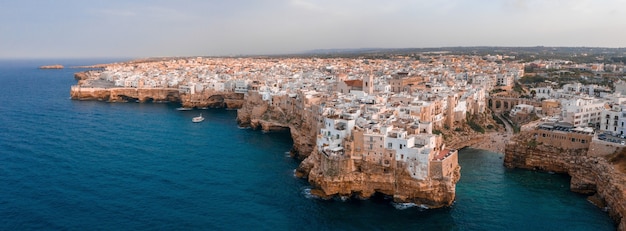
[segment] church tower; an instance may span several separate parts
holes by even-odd
[[[374,94],[373,93],[374,85],[373,87],[374,83],[373,75],[370,73],[368,76],[364,77],[363,78],[363,84],[362,88],[364,92],[370,95]]]

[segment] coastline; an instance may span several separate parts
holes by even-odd
[[[476,132],[464,133],[453,133],[451,140],[447,142],[449,147],[457,149],[464,147],[469,147],[498,153],[505,154],[506,145],[509,144],[514,135],[510,133],[502,131],[492,131],[481,134]],[[305,142],[315,137],[307,135],[311,131],[317,131],[316,127],[310,124],[304,123],[305,119],[301,118],[297,120],[281,121],[272,121],[276,123],[259,123],[263,130],[273,130],[271,128],[290,127],[292,139],[301,141],[298,146],[294,141],[294,150],[300,150],[296,153],[305,157],[310,154],[310,142]],[[131,99],[136,99],[141,102],[145,102],[158,99],[156,97],[150,97],[147,95],[141,95],[137,94],[137,89],[132,89],[125,93],[117,92],[114,94],[109,91],[97,96],[86,94],[78,89],[74,89],[81,93],[79,97],[73,97],[74,99],[87,100],[100,100],[105,99],[111,102],[119,102],[128,101],[126,97],[118,97],[124,95]],[[281,118],[285,109],[273,108],[278,110],[274,111],[265,109],[262,113],[257,113],[253,104],[250,113],[257,114],[246,120],[237,121],[244,122],[248,121],[252,125],[254,121],[261,122],[266,121],[261,119],[265,115],[281,112],[282,113],[268,118]],[[165,97],[159,97],[159,99],[164,98],[176,101],[181,101],[182,96],[175,99],[172,97],[167,97],[175,94],[165,94]],[[247,96],[241,104],[245,105],[250,100]],[[302,131],[303,125],[308,127]],[[293,116],[295,113],[286,113]],[[220,103],[225,101],[221,98]],[[189,98],[188,102],[191,102],[191,98]],[[196,105],[188,105],[192,107]],[[242,108],[240,104],[238,108]],[[144,100],[149,98],[151,100]],[[297,115],[301,117],[304,115]]]

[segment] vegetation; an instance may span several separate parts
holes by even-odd
[[[610,163],[614,164],[617,169],[623,173],[626,173],[626,149],[622,149],[621,151],[608,156],[607,159]]]
[[[497,124],[504,125],[504,122],[498,117],[493,113],[492,112],[492,117],[494,121],[496,121]]]
[[[432,133],[436,135],[440,135],[443,133],[439,130],[434,129],[432,132]]]
[[[492,92],[489,93],[494,94],[502,92],[505,92],[505,90],[498,88],[496,88],[490,91]]]
[[[519,81],[524,84],[533,84],[545,82],[548,79],[543,77],[535,75],[536,76],[530,76],[526,75],[522,77],[521,77]]]
[[[518,133],[520,133],[521,129],[521,127],[517,125],[513,124],[515,125],[512,125],[513,128],[513,132],[517,134]]]
[[[516,81],[514,84],[513,90],[516,92],[521,93],[519,94],[524,93],[524,90],[519,82]]]
[[[485,129],[482,126],[475,122],[475,117],[470,117],[472,118],[467,119],[467,123],[474,131],[479,132],[484,134],[485,133]]]

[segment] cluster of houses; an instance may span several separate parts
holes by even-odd
[[[128,64],[110,65],[100,74],[100,79],[113,82],[115,86],[130,88],[176,88],[183,94],[200,94],[208,92],[233,92],[245,94],[252,92],[260,95],[264,101],[273,106],[284,105],[294,100],[312,102],[319,115],[319,131],[316,146],[328,160],[328,168],[358,170],[362,164],[373,164],[392,169],[399,163],[403,164],[415,178],[420,179],[436,176],[442,177],[451,172],[444,162],[456,158],[455,151],[445,147],[440,136],[432,132],[443,127],[453,128],[466,120],[469,116],[486,112],[489,94],[495,87],[512,89],[515,80],[524,75],[524,64],[512,62],[503,62],[501,57],[438,55],[413,57],[396,57],[391,59],[317,58],[190,58]],[[535,114],[552,117],[573,127],[587,127],[624,135],[626,118],[626,88],[625,82],[617,82],[614,90],[596,85],[567,84],[557,90],[550,85],[531,89],[534,97],[541,106],[520,104],[512,108],[512,114]],[[574,65],[567,61],[531,62],[539,68],[558,68]],[[584,65],[592,70],[618,67]],[[303,104],[299,109],[312,110],[310,105]],[[344,166],[337,168],[337,162]],[[579,131],[572,128],[567,131]]]

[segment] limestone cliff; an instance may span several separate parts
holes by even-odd
[[[455,201],[455,188],[456,184],[460,178],[460,168],[457,164],[448,175],[444,175],[440,177],[433,177],[422,180],[418,180],[412,177],[408,172],[402,162],[398,161],[393,168],[387,168],[365,162],[360,162],[359,171],[350,171],[337,174],[325,174],[329,171],[323,171],[320,163],[322,153],[315,151],[303,162],[298,170],[300,172],[308,172],[308,181],[314,188],[311,193],[322,198],[330,198],[334,196],[368,198],[377,193],[381,193],[387,195],[392,196],[394,202],[405,203],[413,203],[430,208],[437,208],[449,206]],[[457,158],[456,154],[452,158]]]
[[[199,108],[203,108],[207,107],[214,108],[222,108],[237,109],[242,107],[244,98],[244,94],[240,93],[228,92],[223,92],[207,91],[202,93],[190,94],[180,94],[180,101],[183,107],[192,108],[194,107]]]
[[[594,152],[599,151],[600,147],[594,144],[588,149],[564,149],[540,144],[538,145],[534,144],[527,139],[520,139],[506,145],[505,153],[504,166],[511,168],[518,168],[548,171],[559,173],[565,173],[571,176],[570,190],[585,194],[594,194],[593,198],[596,205],[606,204],[610,216],[619,223],[619,230],[626,230],[626,219],[622,219],[626,213],[626,174],[616,169],[614,165],[608,162],[604,156],[599,155]]]
[[[135,88],[104,88],[90,87],[72,86],[70,93],[71,98],[77,100],[95,100],[113,102],[127,102],[131,101],[146,102],[152,101],[157,102],[176,102],[180,101],[177,89],[165,88],[143,88],[139,89]]]
[[[240,126],[256,129],[262,129],[263,131],[290,130],[291,135],[294,143],[291,153],[292,156],[300,159],[304,159],[312,153],[317,131],[317,122],[311,110],[302,110],[303,106],[294,105],[292,101],[297,101],[297,99],[286,96],[275,96],[272,102],[285,102],[271,104],[270,101],[263,100],[261,95],[255,92],[250,92],[245,97],[244,103],[238,111],[237,116],[237,121]]]

